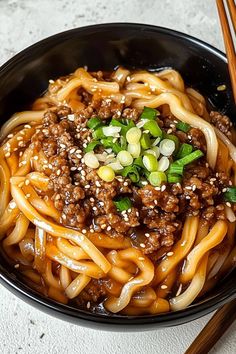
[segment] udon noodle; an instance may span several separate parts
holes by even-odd
[[[156,314],[183,309],[192,304],[198,296],[202,296],[220,279],[232,270],[235,264],[235,227],[236,177],[235,173],[236,151],[233,140],[232,125],[227,117],[215,112],[209,113],[205,98],[194,89],[186,86],[180,74],[172,69],[155,72],[141,71],[130,71],[121,67],[110,73],[102,72],[90,73],[84,68],[77,69],[72,75],[49,81],[48,91],[34,102],[30,110],[14,114],[2,127],[0,134],[0,227],[1,253],[28,285],[49,298],[65,304],[69,302],[88,311],[100,311],[130,315]]]

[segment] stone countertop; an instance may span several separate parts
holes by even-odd
[[[172,28],[195,36],[223,50],[223,44],[214,0],[209,0],[103,0],[84,1],[78,0],[0,0],[0,65],[22,49],[41,39],[61,31],[90,24],[112,22],[131,22],[152,24]],[[169,354],[182,354],[209,319],[211,315],[181,326],[142,333],[113,333],[91,330],[60,321],[37,310],[18,299],[0,285],[0,353],[7,354],[26,354],[30,353],[39,354],[62,354],[66,353],[75,354],[104,354],[154,354],[158,353]],[[236,324],[235,322],[213,349],[212,353],[230,354],[236,351]]]

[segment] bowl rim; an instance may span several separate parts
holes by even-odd
[[[0,283],[16,295],[32,305],[63,319],[82,325],[96,328],[99,324],[99,329],[114,330],[136,330],[153,329],[158,327],[164,327],[186,322],[200,317],[207,314],[236,297],[236,289],[231,289],[199,303],[195,305],[192,305],[183,310],[157,315],[131,316],[113,315],[108,315],[89,313],[80,309],[76,309],[70,306],[61,304],[42,296],[38,293],[16,279],[12,279],[0,269]],[[25,48],[0,66],[0,76],[13,65],[26,55],[36,48],[54,41],[62,41],[68,38],[71,34],[78,35],[85,32],[89,34],[95,30],[100,31],[106,30],[112,28],[112,30],[125,28],[150,32],[151,31],[167,35],[184,40],[191,44],[201,47],[216,56],[225,63],[227,63],[226,55],[220,50],[202,40],[188,34],[164,27],[146,24],[136,23],[115,22],[109,23],[91,25],[75,28],[60,32],[45,38]]]

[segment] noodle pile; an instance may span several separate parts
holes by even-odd
[[[175,118],[203,131],[207,145],[207,160],[211,168],[216,171],[223,171],[230,177],[235,175],[236,150],[232,141],[210,123],[205,101],[199,93],[190,88],[186,88],[182,78],[179,73],[173,70],[165,70],[155,73],[140,71],[132,73],[120,67],[112,74],[112,81],[103,81],[95,78],[84,69],[79,68],[64,81],[59,79],[51,84],[57,86],[57,90],[50,90],[42,97],[36,100],[31,111],[17,113],[4,124],[0,133],[2,144],[0,150],[0,238],[4,255],[19,271],[29,285],[46,296],[65,304],[70,300],[78,297],[93,279],[107,279],[110,285],[108,295],[102,304],[107,312],[129,315],[156,314],[184,309],[212,286],[221,275],[225,275],[234,265],[236,248],[234,239],[235,225],[235,216],[231,206],[225,205],[227,220],[217,220],[212,226],[203,220],[201,216],[187,216],[182,229],[180,238],[168,253],[156,263],[134,246],[129,238],[112,238],[104,233],[85,233],[62,225],[60,212],[56,208],[51,198],[51,192],[48,188],[50,176],[47,170],[47,159],[43,152],[32,148],[31,140],[36,131],[40,131],[43,117],[45,112],[55,106],[66,105],[76,112],[85,107],[76,94],[79,88],[83,88],[88,94],[109,98],[117,103],[122,102],[141,111],[145,107],[157,108],[166,107]],[[172,288],[178,286],[178,292],[173,295]],[[44,173],[42,166],[46,166]],[[233,176],[233,185],[236,180]]]

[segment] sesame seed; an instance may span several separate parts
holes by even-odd
[[[145,248],[145,244],[144,243],[140,243],[140,247],[143,248]]]
[[[28,124],[27,124],[23,126],[25,127],[23,128],[29,129],[32,127]]]
[[[101,227],[103,229],[104,229],[108,226],[106,224],[102,224]]]
[[[168,288],[167,285],[163,284],[162,286],[161,284],[161,289],[165,290],[166,289]]]
[[[72,171],[76,171],[77,168],[74,166],[69,169]]]
[[[101,185],[99,181],[96,181],[95,183],[97,187],[101,187]]]
[[[94,206],[92,209],[95,211],[97,210],[97,207]]]
[[[190,196],[187,196],[184,198],[189,199],[190,199]]]
[[[19,141],[23,140],[23,137],[19,136],[15,139],[17,139]]]
[[[226,192],[227,190],[227,188],[223,188],[222,191],[222,192]]]
[[[136,216],[139,217],[139,213],[140,212],[136,211]]]
[[[147,185],[149,183],[146,181],[141,181],[142,185]]]
[[[233,182],[232,184],[232,181],[229,181],[229,185],[232,186]]]
[[[86,234],[87,230],[85,229],[83,229],[82,232],[84,234]]]
[[[126,180],[123,184],[124,186],[128,186],[128,182]]]
[[[58,194],[55,196],[55,200],[59,200],[60,198],[60,194]]]
[[[156,191],[160,191],[162,189],[160,187],[156,187],[154,188]]]
[[[226,205],[229,207],[231,207],[231,203],[230,202],[226,202]]]
[[[126,210],[124,210],[120,213],[123,215],[127,214],[126,213]]]
[[[100,205],[103,206],[104,206],[104,202],[100,202]]]
[[[208,169],[209,165],[207,162],[205,165]]]
[[[145,260],[145,258],[143,257],[139,257],[137,258],[141,261]]]
[[[124,217],[124,221],[127,222],[129,221],[128,217]]]
[[[107,231],[110,231],[111,230],[111,226],[110,225],[107,227]]]
[[[43,167],[43,169],[47,169],[48,167],[49,166],[45,164],[41,167]]]
[[[158,203],[158,201],[156,200],[154,200],[154,204],[157,205]]]
[[[174,131],[172,129],[168,129],[167,132],[167,134],[170,134]]]
[[[90,200],[92,202],[96,201],[95,200],[95,199],[91,197]]]
[[[217,171],[216,176],[217,177],[219,177],[219,173]]]
[[[20,265],[19,264],[15,264],[14,267],[15,269],[16,267],[16,269],[20,267]]]
[[[68,120],[73,122],[75,118],[75,115],[73,114],[69,114],[68,116]]]
[[[193,191],[195,191],[197,187],[196,185],[193,185],[192,188]]]
[[[81,172],[82,177],[83,176],[87,175],[86,174],[86,173],[83,169]]]
[[[150,234],[149,233],[145,233],[146,238],[147,237],[150,237]]]
[[[167,255],[168,256],[170,257],[171,256],[175,253],[171,251],[172,252],[168,252]]]
[[[77,150],[74,148],[72,148],[70,151],[71,155],[72,154]]]
[[[64,219],[66,219],[66,215],[64,214],[62,214],[62,219],[66,220]]]
[[[94,233],[94,229],[91,228],[90,231],[92,233]]]
[[[66,145],[64,144],[60,144],[61,149],[62,148],[66,148]]]
[[[88,189],[90,188],[90,185],[84,185],[86,186],[83,188]]]
[[[192,139],[191,135],[189,135],[187,136],[190,141]]]
[[[21,188],[23,187],[24,183],[25,182],[20,182],[22,183],[19,183],[18,187]]]
[[[10,152],[7,152],[5,155],[5,157],[10,157],[11,153],[10,155]]]
[[[86,148],[87,146],[87,144],[85,143],[83,143],[83,147]]]
[[[14,136],[11,132],[11,134],[9,134],[8,133],[7,138],[12,138]]]
[[[25,196],[26,198],[30,198],[31,194],[29,193],[28,192]]]
[[[49,78],[49,83],[52,84],[54,83],[54,80],[50,79]]]
[[[39,157],[38,156],[34,156],[33,158],[34,160],[38,160]]]
[[[27,178],[25,181],[25,184],[26,186],[30,184],[30,182]]]
[[[96,194],[99,194],[100,193],[100,189],[98,188],[96,188]]]
[[[129,213],[131,213],[132,209],[130,208],[126,211]]]
[[[75,155],[80,159],[82,158],[82,155],[80,154]]]
[[[88,309],[89,309],[91,305],[90,301],[88,301],[86,306],[87,308]]]
[[[58,177],[61,173],[61,170],[59,168],[56,172],[56,174]]]
[[[162,185],[164,186],[161,186],[161,190],[162,192],[165,191],[166,187],[166,185]]]
[[[192,186],[186,186],[185,189],[190,190],[192,190]]]

